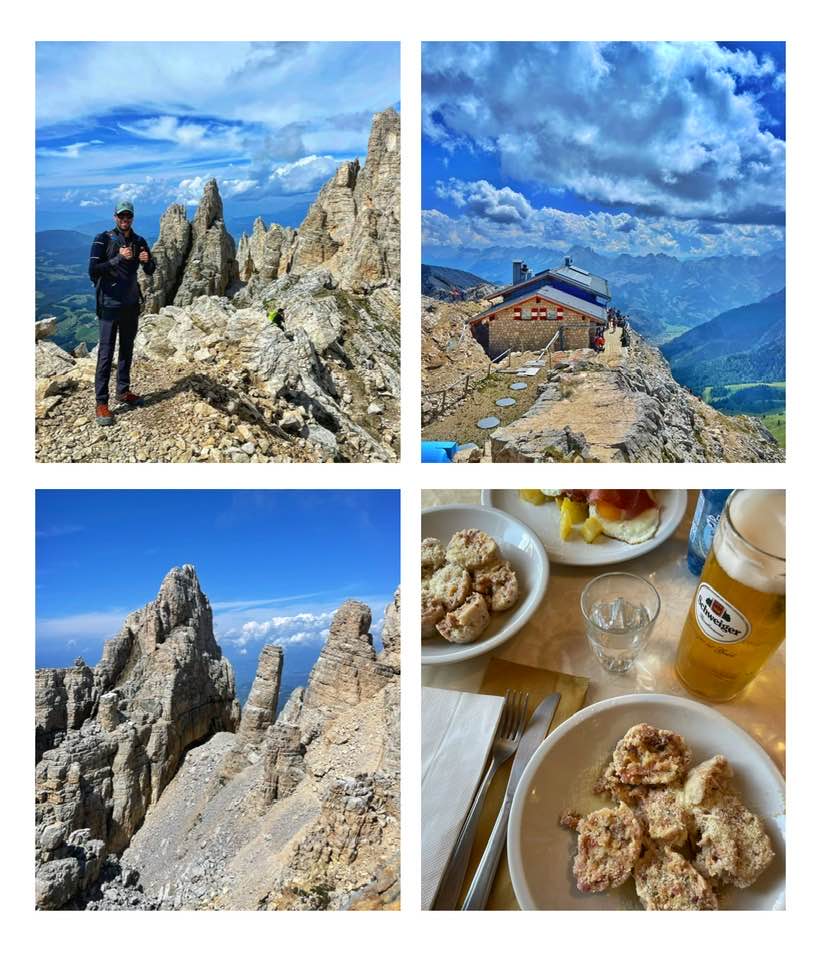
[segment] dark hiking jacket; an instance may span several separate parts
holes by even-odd
[[[130,237],[126,238],[117,228],[99,234],[95,237],[91,248],[88,273],[97,290],[97,311],[99,316],[103,308],[115,308],[125,306],[132,306],[141,302],[141,294],[138,281],[138,271],[141,265],[147,275],[153,274],[157,266],[152,256],[145,264],[140,264],[138,257],[143,249],[150,251],[144,238],[131,231]],[[119,253],[120,246],[131,246],[134,254],[131,260],[124,259]]]

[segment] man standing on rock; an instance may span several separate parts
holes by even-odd
[[[93,241],[89,263],[89,275],[96,288],[99,341],[95,383],[96,405],[96,422],[102,426],[112,425],[114,418],[108,405],[110,376],[116,339],[119,335],[116,399],[130,408],[141,406],[144,400],[130,391],[130,371],[141,303],[141,294],[138,281],[138,271],[141,264],[145,274],[152,275],[156,267],[145,239],[133,232],[134,206],[129,200],[121,200],[116,203],[114,214],[115,229],[98,234]]]

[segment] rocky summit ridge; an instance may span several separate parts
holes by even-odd
[[[152,251],[158,266],[152,277],[140,276],[145,305],[135,346],[132,383],[147,401],[141,409],[116,408],[113,427],[97,428],[93,416],[93,383],[97,352],[82,345],[70,355],[50,339],[54,324],[40,323],[35,330],[37,458],[42,461],[135,462],[396,461],[399,452],[400,282],[400,125],[398,113],[392,108],[374,116],[365,163],[345,161],[320,191],[298,230],[258,221],[236,246],[226,227],[217,181],[209,179],[191,222],[181,204],[170,205],[161,220],[159,237]]]
[[[109,853],[116,856],[126,848],[149,810],[173,778],[188,748],[221,730],[234,731],[240,719],[233,670],[214,639],[210,606],[201,589],[193,566],[172,569],[164,579],[156,599],[128,617],[119,632],[105,643],[101,659],[93,671],[80,660],[70,669],[38,669],[35,676],[36,769],[35,794],[37,905],[42,908],[59,908],[95,883]]]
[[[379,909],[399,906],[399,668],[400,661],[399,592],[385,612],[380,652],[374,648],[369,607],[353,599],[340,605],[305,688],[296,689],[280,712],[278,703],[285,652],[272,644],[262,648],[253,685],[241,715],[234,694],[233,672],[213,638],[210,607],[190,566],[170,571],[155,601],[128,617],[93,670],[81,662],[68,669],[36,671],[36,903],[42,909]]]

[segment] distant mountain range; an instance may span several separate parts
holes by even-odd
[[[242,232],[250,233],[256,216],[261,216],[268,227],[273,222],[284,226],[299,227],[306,215],[311,202],[306,200],[283,208],[276,212],[250,213],[239,214],[226,210],[226,228],[237,241]],[[55,233],[78,233],[92,237],[98,233],[113,227],[112,215],[108,214],[74,222],[63,215],[58,218],[51,216],[39,216],[37,226],[37,235]],[[153,245],[159,234],[159,224],[162,211],[143,211],[138,206],[134,229]]]
[[[668,361],[677,380],[699,393],[706,387],[731,384],[784,381],[785,377],[785,288],[759,301],[723,312],[709,321],[662,345],[662,351]]]
[[[524,259],[534,272],[560,264],[565,256],[570,256],[576,265],[608,279],[612,297],[612,305],[629,314],[634,327],[651,341],[661,343],[728,310],[758,301],[785,287],[785,262],[783,253],[774,251],[766,256],[727,256],[685,260],[662,254],[637,257],[625,254],[614,256],[600,254],[588,247],[574,246],[569,249],[549,248],[491,248],[485,251],[437,250],[443,265],[488,278],[495,283],[510,284],[512,259]]]
[[[465,271],[452,268],[421,264],[422,295],[442,299],[450,299],[454,290],[460,294],[478,288],[493,286],[492,283],[475,274]]]

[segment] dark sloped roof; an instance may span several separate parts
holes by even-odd
[[[494,297],[505,296],[510,292],[521,288],[526,285],[530,286],[546,278],[549,271],[547,270],[543,270],[526,280],[523,280],[519,282],[500,289],[494,292]]]
[[[604,278],[595,275],[572,263],[562,265],[556,268],[543,270],[526,280],[505,287],[494,292],[494,296],[505,296],[527,285],[532,285],[540,281],[549,282],[551,278],[575,284],[583,289],[589,290],[593,295],[611,298],[608,281]]]
[[[586,288],[596,295],[610,299],[609,286],[607,280],[591,273],[571,263],[548,271],[549,277],[562,279]]]
[[[518,297],[509,300],[488,309],[471,319],[470,323],[472,325],[488,316],[537,296],[575,310],[602,322],[606,322],[607,314],[606,308],[600,305],[592,303],[549,285],[544,285],[535,290],[530,290]]]

